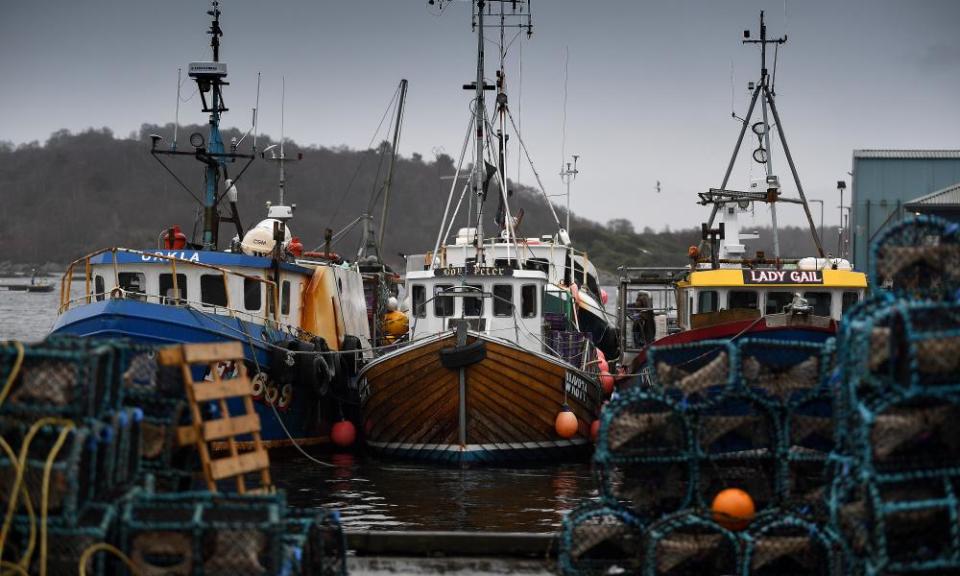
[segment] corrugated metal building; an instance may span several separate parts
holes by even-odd
[[[855,268],[865,271],[869,269],[868,255],[870,241],[891,222],[896,222],[911,211],[933,213],[928,210],[917,210],[917,202],[930,204],[931,197],[938,197],[936,193],[942,193],[948,200],[951,196],[949,190],[960,183],[960,150],[854,150],[850,230],[854,231],[849,247]]]

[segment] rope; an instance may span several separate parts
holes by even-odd
[[[0,532],[0,561],[2,561],[2,554],[17,505],[23,482],[23,477],[27,459],[29,447],[33,439],[42,427],[46,425],[59,425],[65,427],[53,448],[44,468],[44,481],[41,526],[41,575],[45,576],[46,536],[46,511],[49,482],[49,475],[53,460],[66,438],[66,434],[75,428],[75,424],[71,420],[49,417],[35,421],[24,438],[16,463],[17,468],[16,475],[11,491],[11,496]]]
[[[25,349],[22,343],[18,341],[11,342],[17,351],[17,357],[2,389],[0,389],[0,406],[2,406],[8,395],[12,387],[13,383],[19,374],[24,359]]]
[[[50,478],[51,471],[57,455],[66,441],[69,434],[74,428],[74,424],[70,421],[61,431],[47,458],[44,467],[42,489],[41,514],[40,541],[40,576],[46,576],[47,570],[47,522]]]
[[[111,553],[122,561],[125,565],[135,576],[139,576],[142,574],[138,566],[133,563],[124,553],[112,545],[105,543],[98,543],[92,545],[85,549],[80,558],[79,565],[79,576],[86,576],[86,566],[90,559],[97,553],[103,551]]]
[[[29,563],[36,541],[36,520],[34,511],[27,487],[24,485],[20,488],[24,499],[24,503],[29,519],[29,525],[30,529],[28,543],[27,547],[17,565],[21,571],[26,571],[29,567]],[[19,463],[13,450],[7,442],[0,436],[0,446],[4,451],[14,467],[15,473],[20,472]],[[0,555],[2,555],[2,547],[0,547]],[[3,573],[5,575],[10,573]]]
[[[309,460],[317,464],[327,467],[336,468],[336,466],[332,464],[324,462],[308,454],[299,444],[289,432],[278,412],[274,403],[268,402],[267,404],[270,406],[278,423],[293,446],[305,457]],[[258,373],[262,371],[256,356],[256,351],[253,344],[252,337],[244,330],[244,335],[246,336],[253,360]]]

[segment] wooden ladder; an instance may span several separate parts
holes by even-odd
[[[268,453],[261,442],[259,417],[255,410],[251,395],[251,386],[244,361],[243,346],[238,341],[229,343],[187,344],[167,347],[159,350],[159,363],[168,366],[180,366],[185,389],[192,416],[192,425],[178,428],[179,444],[195,444],[199,452],[207,487],[212,492],[216,492],[218,481],[235,478],[238,493],[269,493],[273,491],[269,467]],[[226,440],[229,456],[215,459],[211,457],[211,442]],[[230,415],[227,400],[231,398],[243,398],[243,414]],[[235,377],[223,379],[220,368],[223,361],[236,364]],[[195,381],[193,377],[193,365],[206,364],[208,368],[206,380]],[[215,401],[219,412],[215,417],[204,420],[202,406]],[[236,436],[251,435],[253,450],[241,452]],[[252,489],[247,488],[245,475],[259,472],[260,486]]]

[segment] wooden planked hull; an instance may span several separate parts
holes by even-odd
[[[363,429],[368,447],[387,455],[454,462],[542,458],[550,459],[588,451],[590,443],[589,426],[598,416],[602,399],[602,391],[596,379],[556,359],[520,348],[513,344],[469,332],[468,343],[483,340],[485,355],[481,360],[461,368],[446,368],[441,361],[441,350],[453,348],[456,344],[454,333],[446,333],[380,358],[368,365],[359,375]],[[580,426],[577,434],[568,441],[559,437],[554,428],[555,419],[565,400],[578,419]]]

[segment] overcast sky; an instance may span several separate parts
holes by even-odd
[[[960,140],[960,0],[538,0],[533,3],[534,36],[513,46],[508,66],[512,108],[548,191],[559,195],[563,140],[564,59],[570,51],[565,151],[580,156],[580,175],[573,187],[572,211],[594,219],[629,218],[638,228],[691,227],[706,219],[709,210],[695,205],[696,193],[719,185],[739,128],[730,111],[744,115],[748,101],[747,82],[759,76],[759,49],[740,44],[744,27],[756,32],[759,10],[766,9],[770,36],[789,35],[779,53],[776,87],[781,118],[808,197],[828,199],[827,225],[837,222],[835,183],[850,170],[853,148],[959,148]],[[229,66],[226,124],[247,128],[255,101],[257,71],[262,72],[261,131],[280,136],[280,77],[286,77],[286,136],[301,143],[366,148],[401,77],[411,81],[401,154],[458,153],[468,118],[469,95],[461,89],[475,70],[469,3],[455,1],[440,14],[424,0],[223,0],[223,59]],[[117,0],[49,1],[0,0],[0,141],[42,141],[54,130],[107,126],[123,137],[145,122],[166,123],[174,120],[177,67],[209,58],[206,3],[200,0]],[[742,189],[764,169],[748,160],[756,138],[749,137],[729,187]],[[196,98],[181,104],[180,122],[205,122]],[[785,183],[791,178],[779,146],[773,146],[773,167]],[[780,220],[799,224],[800,210],[787,208]],[[531,170],[522,168],[520,181],[533,184]],[[757,223],[768,222],[766,208],[757,208]],[[183,100],[192,95],[193,85],[185,82]],[[516,149],[508,173],[516,178]]]

